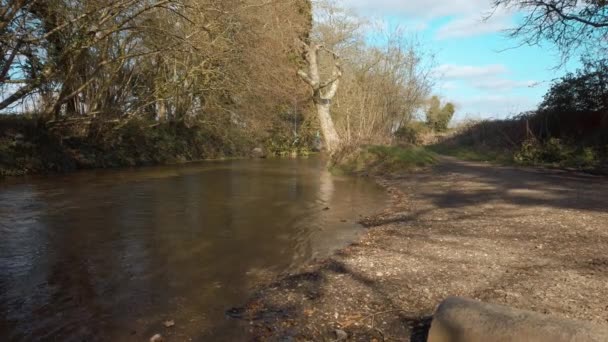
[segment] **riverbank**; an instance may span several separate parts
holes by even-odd
[[[46,123],[33,118],[17,115],[0,117],[0,176],[15,176],[56,172],[67,172],[76,170],[171,164],[208,159],[248,155],[254,145],[253,141],[247,139],[241,132],[229,131],[217,132],[194,123],[176,122],[159,123],[138,119],[122,122],[94,122],[79,120],[74,120],[55,123]]]
[[[346,338],[356,341],[424,341],[436,305],[447,296],[458,295],[564,317],[608,324],[608,312],[603,301],[608,295],[607,281],[608,261],[603,255],[608,246],[608,210],[604,207],[608,200],[608,182],[605,178],[498,166],[441,158],[440,162],[429,171],[376,178],[392,196],[392,204],[380,214],[362,221],[369,229],[361,239],[327,259],[319,261],[262,288],[242,309],[229,311],[230,316],[243,318],[251,340],[305,340],[326,341]]]
[[[294,155],[306,155],[310,153],[312,143],[308,136],[301,138],[298,144],[286,143],[286,137],[274,131],[269,134],[251,134],[240,128],[228,129],[215,128],[203,123],[178,121],[163,123],[135,118],[125,122],[93,122],[85,120],[71,120],[47,123],[34,118],[21,115],[0,115],[0,177],[52,173],[60,173],[86,169],[98,169],[175,164],[197,161],[236,158]]]

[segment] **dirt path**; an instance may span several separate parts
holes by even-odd
[[[335,328],[347,332],[349,340],[374,341],[423,341],[435,306],[448,295],[461,295],[554,315],[608,324],[608,179],[565,173],[491,166],[446,158],[430,171],[381,180],[393,197],[393,205],[382,214],[367,221],[371,228],[360,241],[341,251],[332,258],[311,266],[298,274],[287,277],[262,290],[239,315],[245,318],[253,339],[274,341],[335,340]]]

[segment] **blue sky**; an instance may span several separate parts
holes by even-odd
[[[486,118],[503,118],[535,107],[542,99],[552,80],[563,75],[568,71],[574,71],[578,65],[576,59],[572,60],[560,69],[554,70],[560,60],[555,50],[548,44],[544,46],[518,46],[519,42],[505,36],[505,30],[514,25],[522,15],[505,9],[496,11],[489,20],[483,20],[491,9],[490,0],[344,0],[343,4],[354,9],[361,14],[374,20],[379,20],[393,27],[397,25],[417,34],[424,46],[435,54],[435,65],[436,84],[433,92],[457,104],[457,113],[456,120]]]

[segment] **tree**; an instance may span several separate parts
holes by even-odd
[[[409,123],[418,111],[425,103],[431,87],[432,56],[428,55],[416,39],[400,28],[387,29],[387,25],[373,25],[353,11],[336,6],[334,2],[322,0],[315,2],[315,23],[310,40],[324,47],[318,60],[320,74],[326,79],[332,80],[336,70],[335,55],[340,56],[339,65],[342,75],[339,80],[339,90],[331,101],[331,118],[335,129],[342,145],[356,146],[364,144],[386,144],[392,141],[395,131]],[[370,42],[372,36],[374,41]]]
[[[0,111],[22,112],[28,103],[27,109],[46,121],[56,122],[64,120],[98,121],[111,123],[139,118],[161,121],[201,121],[211,129],[226,130],[236,123],[241,127],[254,127],[259,132],[264,132],[263,123],[270,122],[276,108],[303,98],[307,89],[303,87],[296,74],[300,59],[298,40],[309,35],[312,23],[309,0],[148,0],[144,1],[122,0],[48,0],[42,1],[0,0]]]
[[[571,115],[576,115],[576,113],[595,112],[601,112],[608,116],[608,60],[603,59],[596,61],[584,61],[583,68],[578,70],[575,74],[569,73],[552,84],[539,107],[539,110],[543,112],[560,113],[567,113]]]
[[[455,107],[452,103],[448,102],[441,108],[441,99],[437,96],[432,96],[428,101],[428,106],[426,112],[426,125],[431,129],[437,132],[443,132],[447,130],[450,122],[455,112]]]
[[[451,103],[447,102],[441,110],[440,113],[439,119],[437,123],[436,129],[441,132],[445,131],[448,129],[450,121],[451,121],[455,112],[455,106]]]
[[[608,46],[608,2],[604,0],[494,0],[495,10],[505,9],[514,9],[523,12],[524,16],[520,24],[510,32],[511,37],[522,39],[522,43],[533,45],[548,41],[557,46],[565,61],[578,52],[594,53],[605,53]]]
[[[305,82],[309,84],[313,91],[313,100],[315,104],[320,123],[322,133],[324,137],[326,148],[330,154],[336,151],[340,144],[340,138],[337,132],[330,112],[332,101],[338,89],[342,71],[339,58],[337,54],[326,49],[323,45],[317,44],[309,44],[303,43],[305,50],[305,57],[309,71],[299,70],[298,74]],[[321,50],[329,52],[333,56],[334,62],[334,69],[330,78],[323,81],[321,78],[319,64],[319,54]]]
[[[426,123],[428,127],[434,130],[437,129],[441,114],[441,105],[440,100],[438,96],[433,96],[429,99],[428,106],[426,113]]]

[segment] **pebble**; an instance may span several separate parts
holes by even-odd
[[[162,335],[158,334],[155,334],[155,335],[151,337],[149,341],[152,342],[163,342],[163,340]]]
[[[344,331],[339,329],[337,329],[334,331],[336,335],[336,341],[342,341],[347,339],[348,338],[348,334]]]

